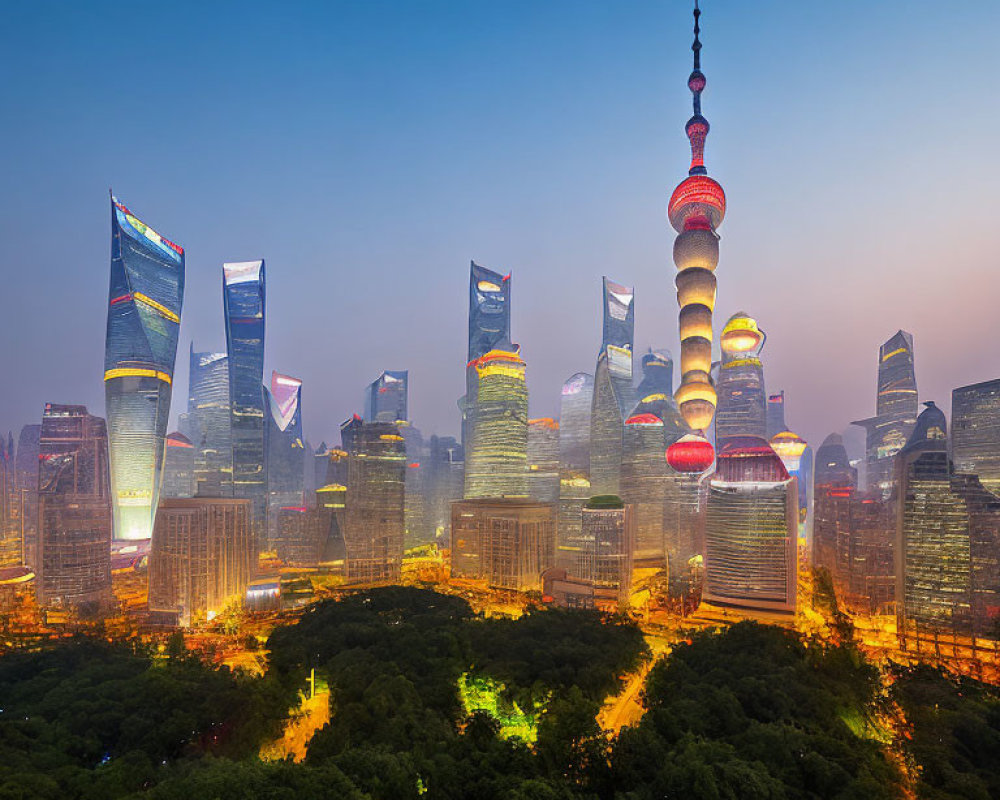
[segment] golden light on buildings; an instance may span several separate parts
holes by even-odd
[[[716,298],[716,279],[714,274],[706,269],[698,268],[684,270],[677,274],[675,281],[678,303],[680,307],[699,304],[713,310]]]

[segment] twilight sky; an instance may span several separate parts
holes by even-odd
[[[513,334],[527,363],[532,416],[557,414],[560,383],[574,371],[593,370],[600,334],[600,276],[636,286],[637,352],[652,344],[679,351],[666,199],[687,171],[691,23],[689,3],[678,0],[551,0],[269,3],[56,3],[7,3],[0,19],[0,165],[0,255],[4,345],[0,350],[0,428],[38,422],[44,401],[82,403],[103,415],[102,371],[109,263],[109,185],[140,219],[187,249],[187,280],[173,416],[186,404],[188,347],[223,350],[221,263],[265,257],[268,282],[267,377],[272,367],[304,379],[304,422],[311,441],[335,441],[338,424],[359,407],[363,388],[383,368],[411,370],[410,416],[425,433],[458,434],[457,397],[463,392],[469,259],[513,274]],[[716,330],[739,308],[755,315],[768,335],[764,356],[768,390],[786,389],[788,423],[816,446],[827,433],[873,413],[877,346],[901,326],[915,335],[919,395],[949,409],[951,388],[1000,375],[991,341],[998,333],[1000,225],[995,221],[1000,139],[1000,4],[987,0],[950,4],[929,1],[808,3],[704,0],[704,112],[712,125],[705,162],[728,194],[729,213],[722,227]]]

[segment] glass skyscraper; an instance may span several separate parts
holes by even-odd
[[[952,456],[956,472],[976,474],[985,488],[996,494],[1000,494],[1000,380],[992,380],[954,389],[952,396],[952,429],[951,436]]]
[[[266,391],[268,413],[266,418],[265,431],[268,494],[268,534],[270,541],[276,538],[278,531],[279,513],[282,507],[305,507],[305,447],[303,439],[301,405],[301,390],[302,382],[298,379],[272,371],[270,391]]]
[[[164,450],[183,297],[185,265],[183,248],[164,238],[134,216],[124,205],[112,197],[111,264],[104,375],[115,538],[135,541],[150,538],[160,490]]]
[[[592,495],[618,495],[622,456],[622,442],[625,420],[637,400],[633,384],[634,290],[620,285],[604,277],[603,282],[603,338],[595,372],[590,441],[590,479]]]
[[[173,432],[166,436],[165,460],[161,498],[190,498],[194,496],[196,488],[195,477],[195,448],[191,441],[183,434],[179,432]]]
[[[364,416],[368,421],[387,422],[407,421],[408,371],[387,371],[382,372],[366,389],[365,396]]]
[[[715,421],[716,448],[721,449],[729,438],[740,436],[753,436],[765,438],[767,434],[767,403],[763,368],[760,356],[766,337],[758,327],[756,321],[744,312],[739,312],[730,318],[723,330],[721,338],[722,359],[719,369],[717,384],[717,403]]]
[[[564,382],[561,392],[559,437],[560,483],[557,562],[567,569],[571,566],[571,556],[581,536],[582,508],[591,495],[589,478],[591,421],[594,387],[594,376],[586,373],[576,373]]]
[[[190,434],[195,451],[196,494],[205,497],[224,497],[232,495],[232,457],[229,367],[228,354],[216,352],[195,352],[192,344],[190,352],[188,415]]]
[[[866,432],[866,488],[880,490],[885,498],[891,493],[894,472],[894,457],[906,444],[914,428],[918,410],[917,389],[914,366],[913,336],[901,329],[880,347],[879,358],[876,416],[853,423],[864,428]]]
[[[766,438],[769,440],[779,433],[788,430],[785,420],[784,410],[785,406],[785,400],[784,389],[776,393],[768,395],[766,416],[767,424],[767,434]]]
[[[560,490],[559,453],[559,440],[560,428],[558,422],[550,418],[529,419],[527,444],[529,493],[533,500],[543,503],[558,503]]]
[[[223,264],[223,291],[229,372],[233,497],[251,499],[251,519],[253,536],[259,547],[264,534],[267,486],[264,437],[265,407],[263,372],[265,323],[265,265],[263,260]]]
[[[108,605],[111,599],[111,560],[112,514],[106,421],[89,414],[84,406],[46,404],[40,432],[38,486],[38,600],[44,605],[60,604],[77,606],[89,611],[96,611]]]

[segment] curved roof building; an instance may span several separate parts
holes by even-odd
[[[763,368],[760,356],[766,337],[755,319],[743,312],[739,312],[731,317],[723,329],[721,337],[722,361],[719,370],[717,384],[718,397],[715,422],[716,445],[721,448],[729,438],[740,436],[767,437],[767,403]]]
[[[150,539],[161,487],[164,446],[170,403],[184,287],[185,266],[184,249],[165,238],[134,216],[126,206],[111,196],[111,262],[104,375],[114,530],[115,539],[137,540]]]

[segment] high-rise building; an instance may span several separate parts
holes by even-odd
[[[149,611],[168,615],[179,624],[186,626],[199,621],[210,620],[228,604],[243,597],[256,560],[250,533],[250,504],[248,500],[225,498],[163,499],[158,510],[149,559]]]
[[[767,424],[767,438],[769,440],[779,433],[788,430],[785,420],[785,394],[783,389],[778,392],[768,395],[766,416]]]
[[[952,456],[956,472],[977,475],[984,487],[995,494],[1000,494],[1000,378],[955,389],[952,395],[952,429],[951,434]]]
[[[15,509],[19,499],[15,487],[16,483],[15,468],[15,454],[12,434],[5,437],[0,433],[0,567],[23,565],[23,545],[19,523]]]
[[[712,422],[716,403],[716,392],[710,376],[712,357],[712,317],[716,295],[716,269],[719,256],[717,228],[722,223],[726,209],[725,194],[720,184],[708,176],[704,163],[704,147],[710,124],[701,113],[701,95],[707,81],[700,68],[699,11],[696,5],[694,13],[693,69],[688,79],[688,86],[693,96],[693,114],[684,127],[692,149],[689,175],[674,190],[668,204],[668,219],[678,235],[674,243],[673,256],[678,272],[675,280],[679,309],[679,329],[681,344],[681,383],[675,395],[681,413],[691,430],[705,432]]]
[[[87,611],[95,611],[107,606],[111,599],[111,560],[112,514],[107,431],[104,419],[90,415],[84,406],[46,404],[42,420],[39,445],[37,590],[39,602],[46,605],[73,605]]]
[[[880,347],[879,358],[876,416],[852,423],[866,430],[866,473],[865,484],[867,488],[881,491],[885,498],[891,493],[894,473],[894,457],[906,444],[914,428],[918,408],[914,361],[913,336],[901,329]]]
[[[434,530],[427,525],[426,507],[427,503],[426,481],[427,471],[424,465],[426,454],[421,430],[404,420],[397,423],[400,433],[404,439],[406,463],[404,494],[405,548],[431,543],[434,539]]]
[[[265,403],[263,382],[263,370],[265,326],[265,265],[263,260],[223,264],[223,288],[229,375],[233,497],[251,499],[251,525],[256,547],[261,546],[265,530],[267,483],[265,452]]]
[[[941,635],[959,638],[974,638],[991,632],[1000,608],[1000,499],[983,488],[976,475],[955,474],[948,456],[947,429],[944,414],[930,401],[917,419],[909,440],[897,456],[895,465],[897,498],[895,557],[897,629],[903,649],[933,648]]]
[[[634,290],[611,281],[606,276],[603,280],[603,338],[595,373],[590,436],[590,474],[591,494],[618,494],[621,472],[624,423],[636,401],[636,393],[633,382]]]
[[[537,502],[552,504],[558,503],[560,491],[559,448],[560,427],[558,422],[550,418],[529,419],[527,446],[528,470],[528,485],[529,495]]]
[[[264,390],[267,401],[267,413],[265,423],[265,461],[267,465],[268,505],[268,534],[269,540],[277,536],[279,511],[283,507],[299,508],[306,505],[305,490],[305,449],[302,430],[301,395],[302,382],[298,379],[272,371],[270,390]]]
[[[721,339],[722,359],[719,369],[717,388],[718,395],[715,419],[716,449],[721,449],[729,438],[740,436],[752,436],[765,438],[767,433],[767,406],[763,367],[760,357],[766,338],[755,320],[743,311],[731,316],[722,332]]]
[[[525,363],[521,359],[516,345],[505,345],[513,350],[495,349],[476,359],[470,366],[476,377],[475,400],[468,409],[465,455],[465,498],[516,496],[525,498],[528,494],[528,396],[525,375]]]
[[[189,437],[195,448],[196,495],[206,497],[226,497],[232,495],[232,456],[229,366],[227,353],[214,352],[195,352],[192,345],[190,351],[188,414],[190,429]]]
[[[474,261],[470,263],[470,291],[466,394],[459,402],[463,419],[462,442],[464,448],[468,450],[470,433],[469,427],[478,389],[478,376],[473,366],[475,361],[498,347],[510,349],[511,336],[510,321],[511,289],[510,273],[506,276],[478,265]]]
[[[462,499],[464,488],[464,455],[461,445],[454,437],[442,436],[432,436],[429,443],[424,478],[426,527],[442,545],[446,544],[450,523],[452,502]]]
[[[452,503],[451,511],[452,576],[486,581],[491,588],[518,591],[540,590],[542,586],[541,574],[553,564],[555,540],[556,510],[554,506],[519,498],[480,498]]]
[[[38,480],[41,424],[30,424],[22,427],[19,435],[15,460],[15,484],[16,498],[11,507],[11,515],[16,518],[16,523],[23,550],[23,557],[25,565],[37,570]]]
[[[163,473],[163,485],[161,493],[161,498],[190,498],[194,496],[196,488],[195,477],[195,458],[196,454],[194,446],[188,438],[179,432],[174,432],[167,435],[165,442],[165,463]]]
[[[400,371],[384,371],[365,389],[364,410],[364,416],[368,421],[387,422],[404,421],[408,419],[407,411],[408,393],[408,370]]]
[[[761,437],[734,437],[718,453],[716,470],[709,481],[705,525],[705,582],[702,600],[713,606],[736,609],[744,613],[789,615],[795,612],[797,584],[797,504],[795,484],[781,460],[768,443]]]
[[[406,457],[404,440],[395,424],[353,420],[348,423],[348,434],[343,437],[349,453],[344,537],[347,551],[346,570],[348,581],[366,583],[399,580],[404,544],[404,508]]]
[[[183,248],[164,238],[134,216],[124,205],[112,197],[111,265],[104,376],[115,537],[126,541],[150,538],[161,485],[164,450],[183,298],[185,270]]]
[[[799,513],[797,518],[804,522],[809,503],[808,497],[810,486],[811,453],[807,442],[799,435],[791,431],[785,431],[774,436],[770,442],[772,449],[778,454],[790,476],[796,480],[796,501]],[[808,464],[806,460],[806,454],[810,454]]]
[[[673,357],[667,349],[654,350],[650,347],[641,360],[642,376],[636,393],[640,399],[656,394],[673,395]]]
[[[632,508],[614,495],[590,498],[582,510],[582,549],[576,552],[571,576],[590,581],[594,586],[596,599],[603,597],[613,600],[617,606],[628,606],[631,590],[635,528]]]
[[[559,440],[560,480],[557,562],[568,569],[568,559],[581,534],[582,507],[591,495],[589,478],[591,418],[594,388],[594,377],[586,373],[576,373],[563,384],[561,392]]]

